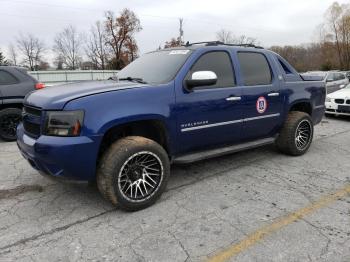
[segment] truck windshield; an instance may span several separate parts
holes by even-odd
[[[142,56],[127,66],[118,73],[118,78],[121,79],[133,78],[142,79],[142,81],[152,84],[161,84],[166,83],[172,80],[191,53],[191,50],[180,49],[178,50],[164,50],[148,53]]]

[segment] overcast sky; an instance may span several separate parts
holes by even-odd
[[[184,33],[185,41],[196,41],[215,40],[216,32],[223,28],[231,31],[236,35],[242,34],[256,38],[263,46],[280,45],[294,45],[314,41],[316,34],[316,28],[323,20],[323,16],[326,10],[334,1],[330,0],[218,0],[132,0],[125,1],[107,0],[14,0],[0,0],[0,48],[6,51],[9,43],[14,41],[19,32],[25,33],[29,32],[43,39],[48,47],[52,47],[52,41],[56,33],[69,24],[76,26],[80,31],[87,32],[94,21],[103,19],[104,11],[111,10],[117,13],[126,7],[132,9],[140,18],[143,30],[136,35],[141,54],[155,49],[173,36],[178,36],[178,17],[184,17]],[[350,1],[337,1],[343,4]]]

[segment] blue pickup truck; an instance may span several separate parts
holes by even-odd
[[[22,154],[34,168],[49,176],[97,182],[98,189],[105,198],[124,210],[138,210],[153,204],[165,190],[170,172],[170,163],[184,164],[225,154],[274,143],[281,152],[295,156],[304,154],[310,146],[313,136],[313,126],[321,121],[325,110],[324,104],[326,94],[325,83],[321,81],[305,81],[288,62],[275,53],[258,47],[226,45],[219,42],[204,42],[151,52],[144,55],[120,71],[117,78],[104,81],[82,82],[36,91],[28,95],[24,101],[23,122],[17,129],[17,144]]]

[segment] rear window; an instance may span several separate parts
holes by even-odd
[[[344,80],[345,79],[345,75],[342,73],[337,73],[336,76],[336,80]]]
[[[0,71],[0,85],[7,85],[14,84],[18,83],[18,80],[11,74],[5,71],[1,70]]]
[[[244,83],[245,86],[266,85],[271,84],[272,80],[272,74],[268,62],[266,58],[263,54],[259,53],[249,52],[238,52],[238,58]]]
[[[285,73],[286,74],[292,74],[291,70],[289,68],[282,60],[278,58],[278,61]]]

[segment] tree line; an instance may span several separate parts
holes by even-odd
[[[129,9],[124,9],[117,16],[111,11],[106,12],[103,20],[95,22],[87,34],[83,34],[71,25],[59,32],[54,39],[54,44],[51,49],[55,55],[54,63],[57,69],[68,69],[73,70],[79,68],[86,69],[120,69],[138,57],[138,46],[134,36],[143,29],[136,14]],[[289,45],[283,46],[271,46],[270,49],[284,57],[300,72],[312,70],[331,70],[335,69],[350,70],[350,4],[341,4],[335,2],[326,10],[323,23],[317,27],[318,40],[312,43],[293,46]],[[31,34],[20,34],[16,39],[15,44],[10,44],[8,51],[8,58],[5,58],[0,49],[0,64],[24,65],[31,70],[45,70],[49,66],[43,56],[49,48],[38,38]],[[216,33],[216,40],[226,43],[235,44],[251,44],[260,45],[256,38],[243,35],[237,37],[232,31],[223,29]],[[184,44],[180,37],[174,37],[164,43],[164,48],[174,47]],[[88,59],[83,60],[83,56]]]
[[[69,25],[60,32],[56,34],[52,48],[45,45],[45,43],[33,34],[19,34],[15,41],[15,44],[10,44],[8,51],[8,58],[6,59],[0,49],[0,65],[19,65],[24,66],[32,70],[44,70],[48,69],[49,65],[45,59],[45,54],[51,49],[55,56],[54,64],[58,70],[63,69],[75,70],[79,68],[84,69],[120,69],[138,57],[138,46],[135,39],[135,34],[142,30],[139,18],[134,12],[126,8],[121,11],[117,16],[111,11],[107,11],[103,21],[98,21],[92,25],[90,31],[86,34],[79,32],[75,26]],[[87,60],[83,60],[84,56]]]
[[[317,29],[319,42],[295,46],[272,46],[270,49],[286,58],[298,71],[302,72],[312,70],[343,70],[345,71],[350,70],[350,4],[339,4],[338,2],[334,2],[327,10],[324,16],[324,21]]]

